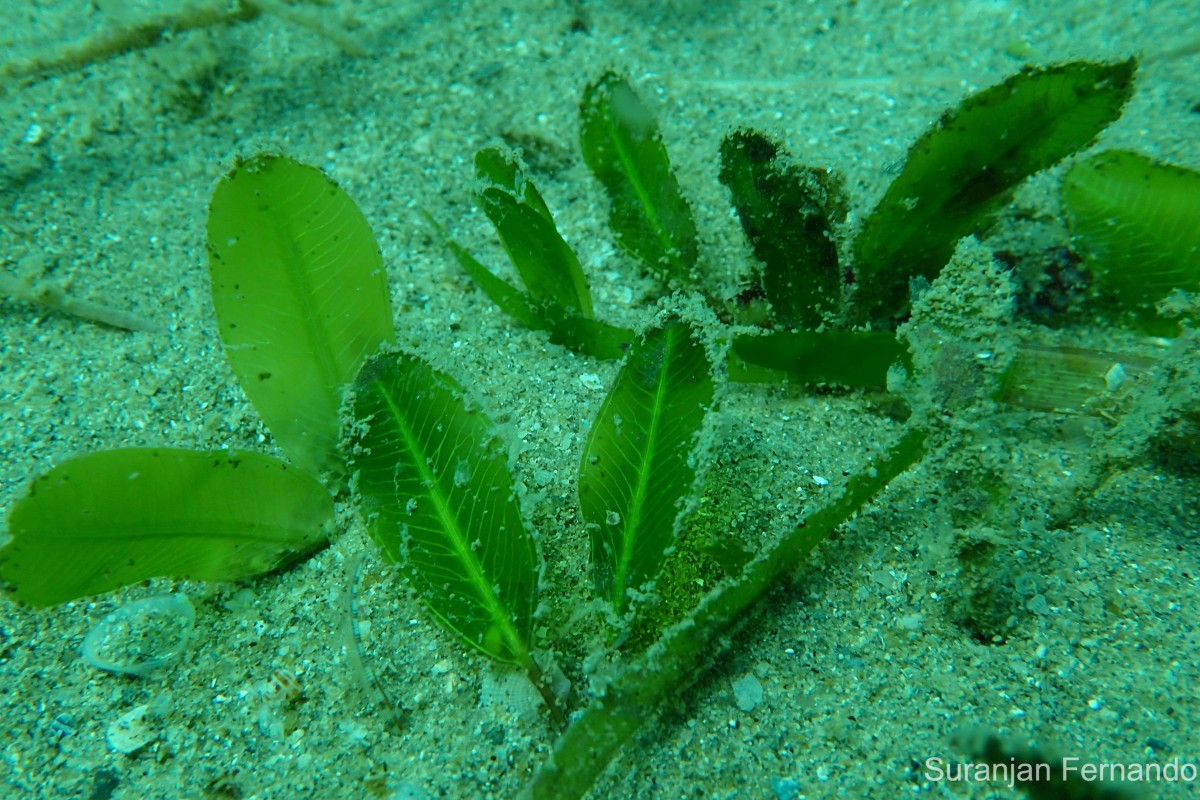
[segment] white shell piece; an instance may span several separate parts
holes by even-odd
[[[106,671],[139,676],[143,676],[179,658],[187,646],[195,621],[195,612],[188,598],[181,593],[139,600],[122,606],[105,617],[90,630],[82,644],[82,656],[88,664]]]
[[[1106,390],[1110,392],[1116,391],[1125,381],[1127,377],[1127,372],[1122,363],[1118,362],[1112,365],[1105,375]]]
[[[122,754],[129,755],[158,739],[159,732],[153,716],[149,712],[148,705],[144,704],[136,707],[124,714],[107,727],[105,738],[111,749]]]
[[[585,388],[594,391],[603,391],[604,385],[599,375],[595,373],[582,373],[579,377],[580,381]]]

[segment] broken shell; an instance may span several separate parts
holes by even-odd
[[[136,707],[122,715],[107,728],[105,738],[111,749],[122,754],[129,755],[155,741],[159,734],[155,720],[146,703]]]
[[[174,594],[140,600],[122,606],[108,615],[90,630],[83,643],[82,656],[87,663],[104,671],[140,676],[144,676],[178,658],[186,648],[195,620],[194,610],[185,594]]]

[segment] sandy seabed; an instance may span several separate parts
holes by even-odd
[[[321,167],[358,202],[375,231],[387,265],[400,345],[455,376],[501,424],[546,565],[543,591],[551,608],[539,631],[582,702],[607,674],[594,622],[572,615],[586,600],[587,534],[576,510],[575,473],[588,428],[618,367],[567,351],[514,324],[471,284],[418,213],[424,209],[496,271],[511,275],[485,218],[471,203],[473,152],[490,144],[517,146],[591,279],[599,316],[640,326],[659,291],[612,242],[603,193],[578,156],[578,102],[585,85],[610,68],[621,70],[658,113],[665,143],[701,231],[702,266],[718,285],[735,286],[754,264],[716,173],[720,137],[743,125],[780,139],[801,162],[832,167],[845,176],[853,223],[877,202],[915,138],[961,98],[1033,63],[1142,57],[1133,100],[1097,143],[1200,168],[1199,2],[729,2],[387,2],[346,0],[174,33],[155,44],[57,74],[0,82],[0,267],[136,315],[154,330],[118,331],[12,299],[0,303],[0,510],[8,512],[33,477],[77,454],[127,445],[277,450],[235,381],[217,338],[205,265],[205,213],[214,185],[239,157],[269,149]],[[934,781],[926,761],[972,760],[967,743],[990,731],[1004,743],[1098,764],[1194,762],[1200,754],[1197,649],[1197,466],[1159,437],[1081,497],[1080,481],[1113,446],[1113,419],[968,405],[940,434],[961,437],[903,476],[838,534],[727,643],[701,678],[647,723],[593,790],[596,798],[1021,798],[1006,781]],[[515,798],[558,736],[524,680],[468,651],[438,627],[386,564],[347,508],[332,545],[290,571],[235,586],[162,580],[50,609],[27,609],[0,596],[0,798]],[[894,441],[905,426],[889,398],[850,391],[736,387],[723,399],[714,474],[724,481],[715,513],[743,543],[779,536]],[[119,605],[175,591],[191,597],[196,626],[184,657],[140,679],[99,672],[79,655],[85,633]],[[203,2],[45,0],[0,11],[0,61],[12,65]],[[1054,197],[1061,169],[1031,180],[985,246],[1027,254],[1067,245]],[[1064,345],[1123,353],[1146,345],[1131,334],[1079,323],[1056,335]],[[112,746],[113,725],[144,706],[145,743],[127,754]],[[1191,797],[1196,784],[1180,780],[1130,785],[1133,797]],[[1049,510],[1067,496],[1077,507],[1064,517]]]

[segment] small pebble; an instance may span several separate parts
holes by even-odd
[[[797,781],[791,778],[772,778],[770,784],[775,797],[779,800],[796,800],[800,797],[801,786]]]
[[[751,712],[761,703],[764,693],[761,683],[751,673],[732,682],[736,705],[743,712]]]

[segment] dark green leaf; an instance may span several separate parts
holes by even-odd
[[[933,279],[949,259],[959,238],[985,228],[992,214],[1008,201],[1012,189],[1022,180],[1088,145],[1100,131],[1117,119],[1131,93],[1136,61],[1132,59],[1114,65],[1078,62],[1042,69],[1028,69],[965,100],[958,108],[948,113],[911,148],[904,170],[891,185],[875,210],[865,221],[856,243],[857,316],[860,323],[872,319],[886,325],[907,313],[910,279],[918,276]]]
[[[342,390],[353,378],[364,358],[395,337],[383,259],[367,222],[353,200],[317,169],[281,157],[264,155],[241,163],[219,183],[210,206],[208,235],[213,301],[226,354],[242,387],[285,452],[297,464],[315,474],[345,471],[338,449]]]
[[[606,360],[615,359],[624,356],[635,337],[632,331],[590,318],[586,318],[573,311],[549,302],[539,302],[491,272],[468,251],[449,238],[443,228],[426,214],[427,219],[447,244],[456,260],[491,300],[525,328],[549,331],[551,341],[575,351]]]
[[[730,380],[741,382],[781,382],[785,379],[803,384],[829,383],[862,388],[884,388],[887,384],[887,374],[892,365],[898,363],[911,368],[908,349],[898,342],[895,335],[883,332],[826,330],[821,332],[805,331],[776,332],[757,335],[738,335],[733,339],[729,368]]]
[[[460,385],[414,356],[384,353],[368,360],[355,383],[354,417],[359,421],[352,438],[358,491],[371,535],[389,558],[406,566],[413,584],[435,617],[462,640],[493,658],[530,667],[529,644],[538,586],[538,561],[533,539],[527,530],[509,478],[507,453],[486,416],[465,401]]]
[[[600,410],[584,450],[578,482],[581,512],[590,530],[592,558],[598,591],[620,612],[627,604],[626,590],[637,590],[656,578],[676,534],[678,520],[697,479],[694,454],[706,412],[713,403],[715,389],[709,360],[703,344],[687,324],[677,321],[651,332],[634,348]]]
[[[0,553],[0,576],[18,600],[43,607],[161,576],[227,582],[266,573],[325,544],[333,518],[333,503],[328,491],[314,478],[271,457],[256,453],[204,452],[164,449],[120,449],[90,454],[59,465],[33,482],[27,495],[16,503],[8,520],[12,540]]]
[[[478,151],[475,160],[477,176],[486,184],[477,194],[478,202],[495,227],[504,247],[530,295],[539,301],[555,303],[588,319],[592,316],[592,301],[587,282],[577,257],[558,232],[551,213],[536,188],[525,176],[519,164],[510,156],[495,147]]]
[[[604,186],[610,199],[610,226],[621,248],[641,261],[656,275],[683,285],[694,284],[692,273],[698,257],[696,230],[690,210],[680,191],[668,159],[654,115],[624,79],[610,72],[586,88],[581,107],[581,149],[590,170]]]
[[[1160,163],[1129,151],[1104,151],[1075,165],[1065,177],[1062,192],[1076,245],[1104,294],[1119,306],[1148,318],[1153,316],[1152,306],[1175,289],[1200,292],[1200,172]]]
[[[538,306],[541,322],[539,326],[549,332],[551,341],[574,351],[604,360],[610,360],[620,358],[627,354],[632,343],[636,338],[634,331],[594,319],[584,318],[567,309],[547,303]]]
[[[841,275],[832,225],[846,216],[840,187],[827,170],[793,164],[789,156],[766,137],[754,131],[736,131],[722,140],[720,180],[729,188],[743,228],[762,267],[761,283],[779,324],[788,328],[817,328],[836,307],[841,294]]]

